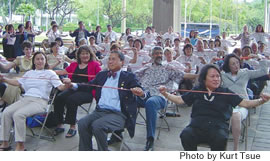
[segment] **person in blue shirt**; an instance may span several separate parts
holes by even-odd
[[[121,69],[124,63],[124,55],[120,52],[116,51],[112,51],[109,57],[108,65],[109,71],[103,71],[97,74],[95,79],[91,81],[86,84],[80,84],[70,83],[70,87],[75,90],[87,91],[90,92],[94,89],[96,90],[96,99],[97,105],[95,110],[91,114],[86,116],[78,121],[79,141],[79,151],[93,150],[92,143],[92,137],[95,136],[98,146],[98,150],[103,151],[108,150],[107,133],[114,131],[118,131],[126,127],[129,133],[130,137],[134,137],[135,129],[137,108],[136,95],[144,98],[146,97],[137,79],[134,74],[129,72],[123,71]],[[121,90],[121,88],[126,89],[130,90]],[[105,87],[111,87],[113,88],[104,88]],[[103,89],[99,87],[104,86]]]

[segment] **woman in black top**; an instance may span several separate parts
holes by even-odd
[[[191,120],[190,124],[183,130],[180,136],[181,140],[184,150],[191,151],[197,150],[197,145],[202,143],[206,143],[210,145],[211,150],[218,151],[223,151],[226,149],[226,145],[228,137],[228,130],[229,126],[228,122],[232,114],[232,107],[238,106],[249,108],[257,106],[262,104],[266,102],[270,99],[270,95],[262,94],[260,99],[250,100],[243,99],[228,89],[220,87],[221,79],[221,75],[219,69],[215,65],[209,64],[203,67],[200,73],[199,78],[199,85],[193,89],[195,92],[189,92],[181,96],[177,96],[167,93],[165,87],[160,87],[160,91],[167,99],[176,103],[181,104],[185,103],[191,106],[192,104]]]

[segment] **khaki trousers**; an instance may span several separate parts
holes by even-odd
[[[5,109],[2,115],[1,122],[2,130],[1,128],[0,136],[0,140],[4,141],[8,141],[10,136],[10,131],[14,122],[15,137],[15,141],[18,142],[25,142],[26,134],[26,118],[33,115],[41,112],[45,112],[45,111],[47,107],[47,101],[41,98],[33,97],[29,96],[25,96],[20,100],[12,104]]]

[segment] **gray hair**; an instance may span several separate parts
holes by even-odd
[[[125,57],[123,53],[119,51],[111,51],[111,54],[114,54],[112,53],[117,54],[121,61],[124,61],[125,59]]]
[[[81,40],[80,38],[78,42],[79,44],[83,41],[87,42],[88,41],[84,38],[81,38]]]
[[[158,46],[156,46],[152,48],[152,52],[151,50],[152,55],[158,50],[159,50],[163,51],[162,47]]]

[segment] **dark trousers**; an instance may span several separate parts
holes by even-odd
[[[93,150],[92,142],[92,138],[94,134],[98,147],[98,151],[106,151],[108,150],[107,137],[107,133],[114,131],[118,131],[124,128],[126,116],[121,112],[117,112],[109,110],[97,108],[93,113],[84,117],[78,121],[79,141],[79,151],[89,151]]]
[[[59,93],[55,99],[54,104],[54,110],[56,119],[58,124],[67,123],[65,124],[75,125],[76,121],[77,110],[78,106],[83,104],[92,102],[93,97],[91,93],[89,92],[75,91],[71,89],[68,89],[64,91],[60,93]],[[65,106],[67,110],[66,109],[65,121],[63,120],[64,108]]]
[[[0,96],[2,97],[3,96],[5,91],[7,87],[8,86],[4,83],[0,83]]]
[[[199,128],[195,128],[188,126],[182,132],[180,136],[182,144],[182,147],[183,145],[185,151],[196,151],[197,149],[197,145],[203,143],[205,143],[209,145],[212,151],[224,151],[226,150],[227,142],[229,134],[227,129],[217,128],[216,127],[203,129]]]
[[[4,56],[7,58],[15,58],[14,51],[14,45],[6,45],[5,49],[6,47],[5,51],[6,49],[6,52],[4,52]]]

